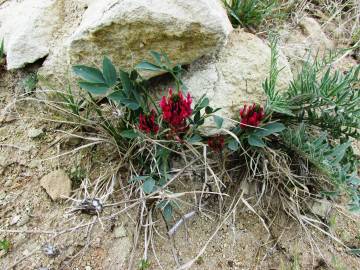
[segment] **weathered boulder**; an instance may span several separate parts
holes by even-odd
[[[203,58],[190,65],[189,73],[184,77],[184,83],[195,100],[199,99],[205,93],[210,101],[210,106],[217,108],[223,108],[215,114],[225,118],[223,128],[229,128],[235,124],[227,118],[237,119],[240,108],[245,104],[251,104],[254,102],[263,104],[267,98],[261,85],[269,75],[271,58],[271,51],[269,46],[262,40],[253,34],[245,32],[241,30],[235,30],[230,36],[228,44],[220,51],[218,55],[211,57]],[[293,77],[288,63],[285,57],[280,53],[278,61],[278,66],[282,69],[278,77],[277,86],[277,90],[286,90]],[[205,123],[203,131],[208,134],[216,133],[215,124],[209,117]]]
[[[314,19],[310,17],[303,17],[300,22],[298,26],[294,29],[283,29],[280,33],[280,38],[282,42],[281,47],[282,50],[289,60],[291,66],[294,73],[297,73],[305,61],[313,59],[317,55],[320,57],[324,55],[328,49],[334,49],[334,44],[326,35],[323,31],[319,23]]]
[[[190,63],[202,56],[213,52],[225,44],[232,27],[220,0],[199,0],[195,1],[181,0],[105,0],[92,2],[83,15],[80,25],[71,36],[65,42],[67,46],[54,50],[54,52],[45,63],[40,73],[46,80],[54,74],[58,76],[60,82],[65,80],[60,76],[63,71],[68,71],[70,66],[76,64],[99,65],[106,54],[118,67],[129,68],[144,59],[149,59],[149,50],[165,51],[175,64],[183,64]],[[152,72],[152,76],[157,75]]]
[[[57,170],[48,174],[41,178],[40,182],[41,188],[42,186],[53,201],[65,198],[70,196],[71,190],[71,181],[69,177],[67,175],[65,171],[61,170]]]
[[[49,54],[54,32],[61,25],[62,9],[63,1],[59,0],[28,0],[20,2],[14,0],[4,4],[0,7],[0,39],[4,38],[5,51],[7,55],[7,69],[14,69],[23,67],[28,63],[32,63],[39,59],[43,58]]]

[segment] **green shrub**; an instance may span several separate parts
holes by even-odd
[[[270,76],[263,85],[264,90],[268,97],[267,108],[288,127],[282,134],[283,143],[292,149],[301,157],[307,160],[322,174],[332,181],[333,190],[326,193],[334,195],[346,192],[351,199],[350,204],[352,211],[360,211],[360,179],[357,174],[357,169],[359,165],[358,159],[354,156],[351,144],[352,139],[358,140],[360,136],[360,76],[360,64],[352,68],[344,75],[328,66],[337,54],[329,53],[328,57],[321,60],[317,59],[305,63],[301,71],[291,83],[288,90],[284,93],[279,93],[276,89],[275,85],[279,71],[276,64],[277,60],[276,39],[271,42],[272,52],[272,60]]]

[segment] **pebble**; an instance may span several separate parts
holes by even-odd
[[[21,216],[20,215],[17,215],[13,216],[13,217],[10,221],[10,226],[14,225],[20,220]]]
[[[19,222],[17,222],[16,226],[20,227],[24,225],[29,222],[30,218],[29,216],[25,214],[26,215],[22,216]]]
[[[119,238],[126,237],[127,235],[126,229],[125,229],[123,225],[119,226],[114,229],[114,234],[115,238]]]
[[[12,182],[13,183],[11,179],[10,179],[6,181],[4,185],[4,187],[8,187],[12,186]]]
[[[44,133],[42,129],[38,129],[32,128],[28,131],[28,137],[32,139],[34,139],[40,137]]]
[[[85,270],[92,270],[91,266],[85,266]]]

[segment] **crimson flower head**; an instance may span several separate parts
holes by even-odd
[[[240,111],[240,115],[241,121],[240,126],[241,128],[252,127],[258,127],[262,120],[264,119],[265,115],[264,108],[259,105],[254,103],[254,104],[250,106],[244,105],[244,106]]]
[[[217,136],[210,137],[207,142],[210,149],[216,152],[221,152],[224,147],[225,139],[224,141],[224,136],[220,135],[215,135]]]
[[[146,133],[152,133],[156,134],[159,130],[159,126],[155,123],[156,114],[154,110],[153,109],[149,115],[144,115],[141,113],[140,112],[139,119],[139,129],[145,132]]]
[[[163,120],[166,122],[173,128],[178,129],[183,129],[186,125],[186,119],[190,117],[192,113],[191,105],[192,101],[189,92],[185,98],[182,92],[180,91],[177,93],[175,95],[170,87],[168,97],[163,96],[160,104],[161,110],[162,108]]]

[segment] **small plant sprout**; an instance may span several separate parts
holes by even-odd
[[[6,253],[8,253],[10,251],[11,245],[10,241],[9,241],[5,239],[4,240],[0,240],[0,250],[2,250]]]
[[[36,73],[32,73],[28,75],[27,75],[25,79],[23,80],[23,84],[25,91],[27,94],[31,94],[36,88],[36,86],[38,82],[37,74]]]
[[[145,270],[149,269],[150,265],[151,265],[149,261],[148,263],[148,260],[144,259],[142,259],[139,264],[139,270]]]

